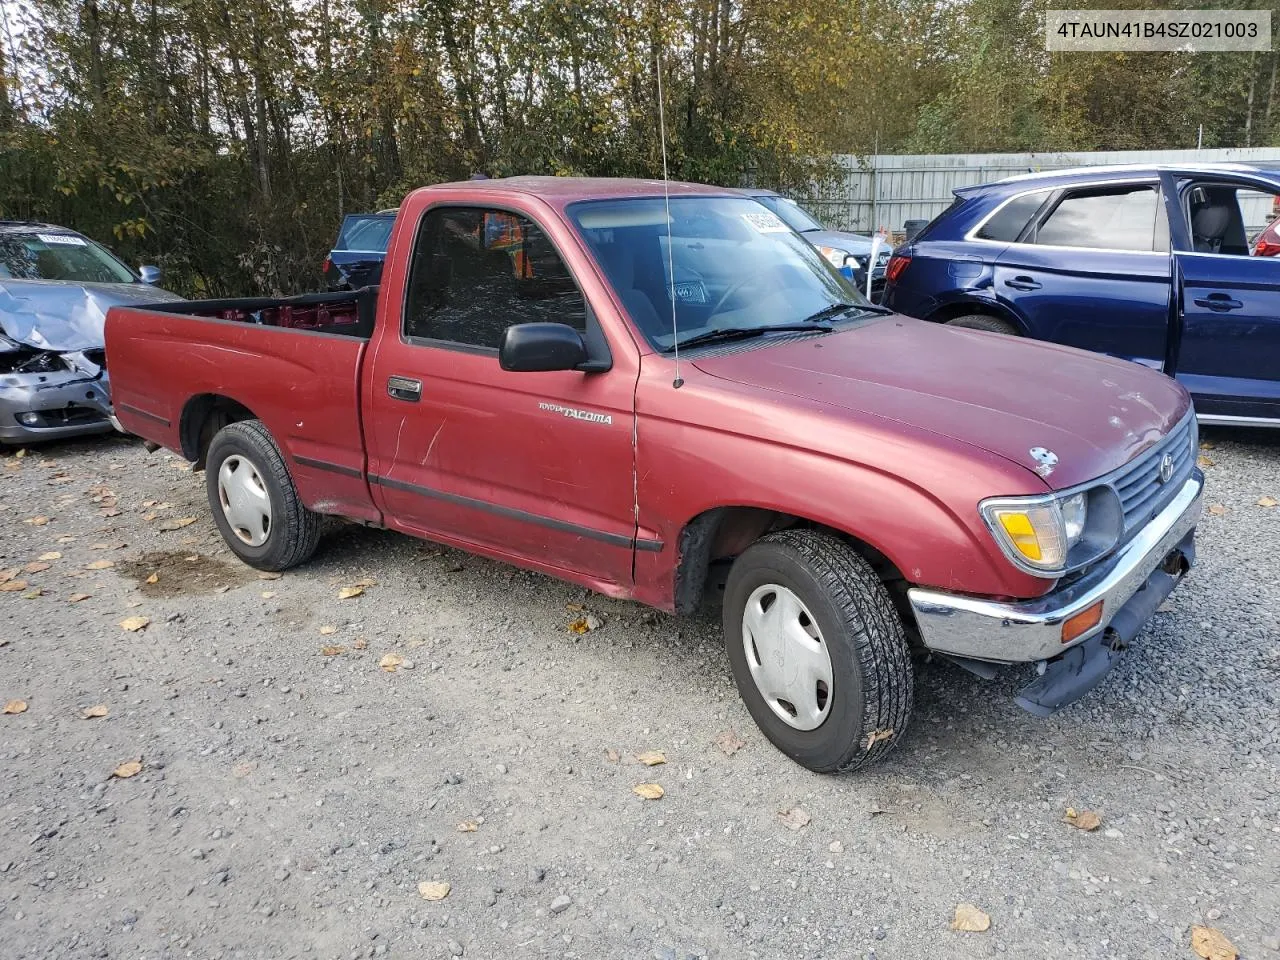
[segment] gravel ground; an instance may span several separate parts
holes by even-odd
[[[984,682],[944,663],[919,663],[915,724],[887,763],[856,776],[822,778],[786,761],[756,731],[733,689],[714,617],[685,621],[385,532],[337,526],[310,565],[270,581],[237,563],[213,533],[200,476],[174,458],[117,438],[47,448],[0,460],[0,568],[19,568],[0,594],[0,701],[25,700],[27,711],[0,717],[0,940],[5,958],[350,957],[774,958],[1191,957],[1190,926],[1218,927],[1247,959],[1280,957],[1280,510],[1256,502],[1280,494],[1280,437],[1205,432],[1211,511],[1201,524],[1201,562],[1100,690],[1047,722],[1022,713],[1010,700],[1021,677]],[[990,914],[988,932],[956,933],[947,927],[961,901]],[[1102,827],[1089,834],[1062,822],[1067,807],[1098,812]],[[451,884],[443,901],[422,899],[420,882]],[[793,831],[778,814],[799,808],[812,819]],[[660,783],[666,797],[644,801],[631,788]],[[634,755],[662,750],[667,763],[647,768]],[[586,613],[598,628],[579,636],[568,625]],[[151,622],[133,633],[119,625],[136,616]],[[403,659],[394,673],[379,667],[389,653]]]

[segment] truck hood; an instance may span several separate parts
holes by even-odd
[[[842,250],[849,254],[860,255],[868,255],[872,249],[873,238],[849,232],[826,230],[813,230],[801,234],[806,240],[815,245],[823,245]],[[889,242],[882,240],[878,248],[879,253],[892,253],[894,248]]]
[[[709,375],[907,424],[983,449],[1036,472],[1052,488],[1064,488],[1100,476],[1122,465],[1165,435],[1188,411],[1190,398],[1173,379],[1138,365],[1043,342],[927,323],[902,316],[885,316],[830,335],[805,338],[697,358],[694,365]]]
[[[0,328],[9,340],[38,349],[62,352],[101,349],[104,345],[104,326],[106,313],[111,307],[123,305],[133,306],[182,299],[173,293],[141,283],[87,283],[10,279],[0,279]]]

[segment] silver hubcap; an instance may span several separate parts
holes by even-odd
[[[231,455],[224,460],[218,471],[218,494],[223,513],[230,527],[241,541],[250,546],[260,546],[265,543],[270,533],[272,514],[270,497],[263,479],[251,461],[239,455]]]
[[[743,643],[749,670],[762,696],[776,715],[791,727],[804,731],[813,730],[822,724],[830,711],[833,685],[833,669],[827,646],[815,621],[798,596],[785,586],[766,584],[756,589],[747,600],[743,618]]]

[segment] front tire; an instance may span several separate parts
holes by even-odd
[[[903,627],[887,591],[867,562],[842,540],[814,530],[796,529],[771,534],[751,545],[733,564],[724,593],[723,626],[730,663],[743,701],[765,736],[786,755],[807,768],[820,773],[849,771],[879,760],[891,750],[906,730],[913,703],[913,673]]]
[[[206,486],[214,522],[231,550],[247,564],[264,571],[281,571],[305,562],[315,553],[320,537],[321,517],[302,505],[283,456],[264,424],[257,419],[228,424],[213,437],[206,458]]]

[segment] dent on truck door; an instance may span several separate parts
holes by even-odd
[[[588,319],[585,301],[552,244],[532,220],[506,211],[447,206],[428,211],[418,232],[400,332],[384,329],[373,360],[367,424],[372,474],[390,522],[406,531],[473,544],[517,561],[523,559],[630,587],[635,528],[633,470],[633,377],[618,371],[520,373],[500,370],[496,348],[507,325],[536,321],[565,322],[585,331]]]
[[[1203,419],[1280,418],[1280,258],[1252,256],[1247,238],[1251,228],[1262,229],[1273,197],[1251,185],[1231,183],[1203,183],[1186,187],[1182,193],[1184,223],[1190,227],[1176,254],[1182,285],[1182,327],[1175,374],[1194,396],[1197,412]]]

